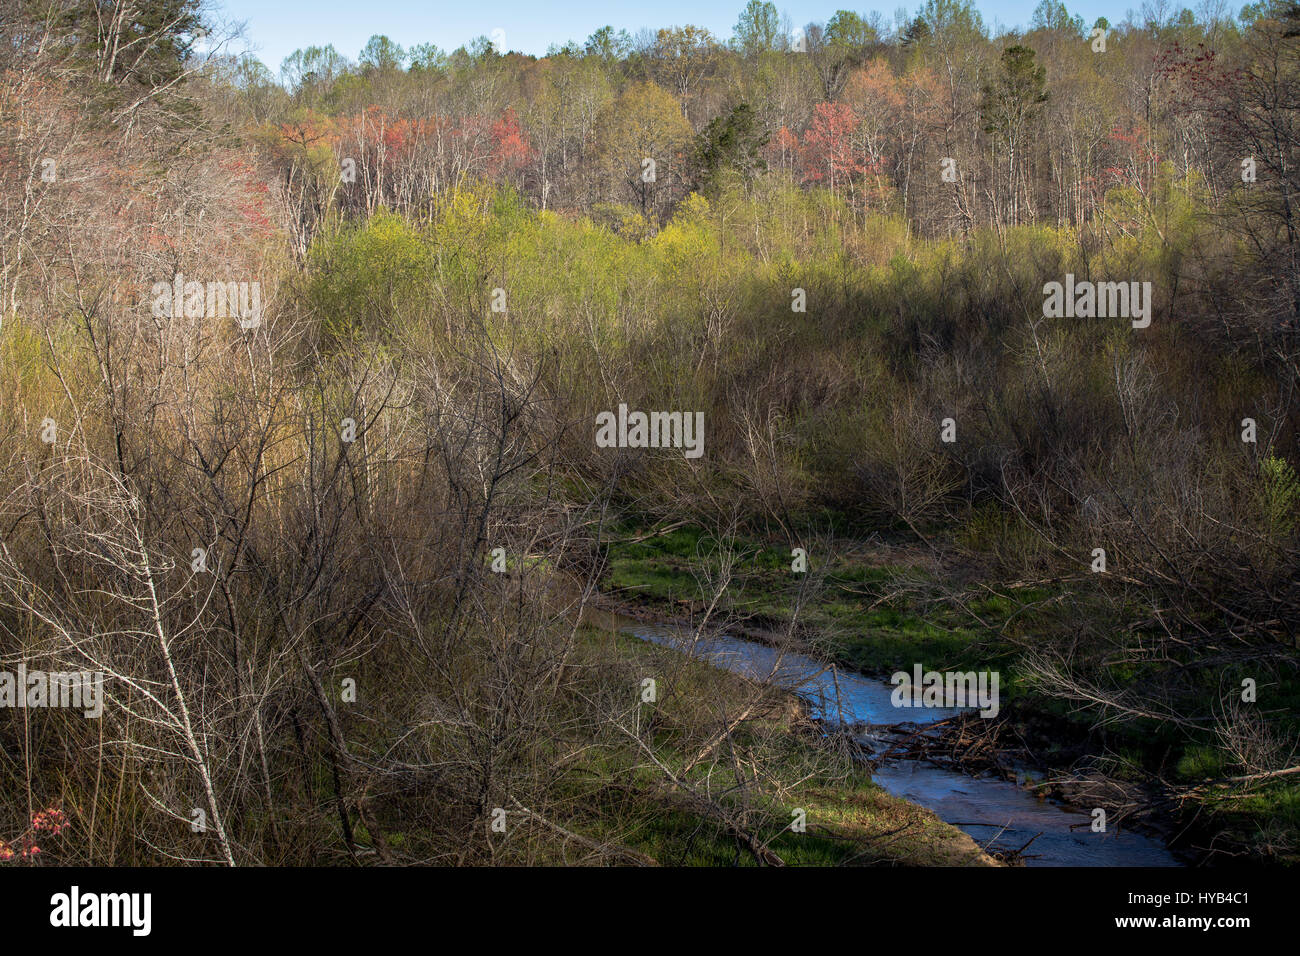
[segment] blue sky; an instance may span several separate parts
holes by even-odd
[[[246,45],[274,71],[289,52],[311,45],[333,44],[338,51],[354,61],[370,35],[385,34],[404,47],[431,42],[448,52],[496,29],[504,30],[507,49],[540,55],[552,44],[582,40],[607,23],[634,33],[641,28],[693,24],[706,27],[720,37],[727,38],[747,0],[661,0],[652,4],[627,0],[559,0],[559,4],[536,0],[491,0],[455,3],[439,0],[216,0],[217,10],[228,19],[246,22]],[[848,8],[864,14],[875,8],[892,24],[896,6],[866,6],[847,0],[774,0],[777,8],[797,26],[813,21],[824,22],[839,8]],[[1039,0],[975,0],[987,24],[1008,27],[1027,24]],[[1132,4],[1116,5],[1099,0],[1066,1],[1067,8],[1090,24],[1100,15],[1119,23]],[[921,0],[910,0],[908,10],[919,8]]]

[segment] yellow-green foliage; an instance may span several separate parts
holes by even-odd
[[[21,314],[7,319],[0,328],[0,415],[6,423],[0,433],[22,432],[24,441],[38,449],[43,447],[40,440],[42,420],[49,418],[57,422],[56,434],[61,442],[70,437],[74,426],[95,430],[105,426],[100,417],[80,421],[68,404],[67,388],[77,389],[98,373],[86,362],[89,357],[85,349],[79,347],[77,330],[69,325],[51,327],[48,340]],[[52,355],[58,355],[57,363],[52,360]],[[66,384],[59,383],[61,374]]]
[[[346,226],[330,234],[318,237],[311,247],[308,259],[307,301],[325,336],[342,337],[360,332],[380,336],[390,331],[432,294],[433,250],[418,228],[399,216],[381,211],[362,226]]]
[[[1261,471],[1263,483],[1263,501],[1266,525],[1270,532],[1279,536],[1289,534],[1295,527],[1297,519],[1297,508],[1300,504],[1300,479],[1290,464],[1283,458],[1270,455],[1261,462]]]
[[[582,458],[592,453],[585,422],[623,401],[634,407],[703,410],[708,421],[708,463],[735,477],[763,467],[843,501],[890,511],[913,502],[925,513],[941,511],[958,466],[992,475],[1006,463],[996,457],[1013,448],[1030,474],[1045,460],[1083,473],[1111,447],[1132,458],[1169,386],[1216,380],[1214,355],[1198,351],[1193,362],[1162,329],[1137,340],[1125,324],[1103,319],[1043,319],[1042,284],[1066,274],[1161,284],[1204,227],[1200,186],[1161,169],[1158,215],[1135,189],[1112,189],[1108,243],[1048,224],[974,231],[966,238],[911,240],[901,217],[854,213],[826,190],[802,190],[773,178],[724,188],[712,200],[692,193],[656,236],[626,228],[627,219],[581,218],[533,209],[511,189],[481,185],[449,192],[419,226],[388,214],[317,237],[308,259],[307,298],[323,331],[353,330],[377,340],[399,333],[407,356],[454,353],[465,329],[482,327],[519,368],[540,365],[556,416],[579,423],[572,451]],[[1252,375],[1228,390],[1196,390],[1198,404],[1179,413],[1213,421],[1250,406],[1268,378]],[[961,418],[960,464],[931,444],[941,417]],[[782,440],[766,452],[754,445],[754,425],[781,420]],[[791,310],[794,289],[805,290],[807,312]],[[494,289],[505,290],[505,312],[491,309]],[[1274,499],[1284,501],[1282,477],[1274,476]]]

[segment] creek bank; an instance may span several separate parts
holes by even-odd
[[[741,627],[720,635],[700,635],[682,620],[665,624],[652,608],[628,606],[607,594],[600,596],[597,606],[624,619],[622,630],[644,640],[679,648],[712,664],[760,680],[769,679],[804,698],[810,716],[832,732],[848,732],[873,766],[873,779],[890,792],[935,811],[944,820],[964,830],[996,856],[1033,865],[1108,866],[1178,866],[1181,862],[1157,840],[1110,820],[1105,833],[1092,832],[1092,816],[1049,796],[1042,787],[1037,795],[1023,787],[1027,777],[1022,767],[1004,766],[994,771],[965,766],[959,758],[946,767],[933,759],[873,758],[894,749],[901,733],[929,739],[936,748],[943,745],[945,731],[963,727],[963,712],[956,708],[925,708],[924,718],[899,723],[892,699],[893,687],[883,681],[825,665],[802,654],[782,649],[783,636]]]
[[[861,861],[872,855],[876,864],[919,867],[938,866],[997,866],[1000,862],[984,850],[970,834],[949,823],[926,807],[898,796],[871,780],[867,766],[857,761],[857,769],[845,780],[825,786],[803,787],[797,795],[798,805],[808,808],[809,819],[847,839],[860,842],[863,849],[852,858]],[[815,717],[808,698],[778,684],[764,682],[762,711],[752,709],[749,716],[779,722],[795,748],[821,749],[828,743],[840,750],[839,741],[828,741],[826,729]],[[684,649],[670,640],[656,641],[653,635],[631,633],[630,628],[654,627],[619,613],[608,603],[589,598],[574,617],[575,623],[637,645],[657,645],[667,652],[680,653]],[[754,676],[687,653],[700,668],[746,683],[754,682]]]

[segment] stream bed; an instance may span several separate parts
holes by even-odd
[[[884,762],[873,774],[874,781],[892,794],[925,807],[972,836],[982,846],[992,850],[1016,850],[1031,841],[1024,858],[1026,866],[1180,866],[1178,861],[1158,840],[1120,828],[1097,834],[1090,830],[1091,816],[1038,796],[1015,783],[992,775],[976,777],[913,760],[896,760]],[[876,729],[899,723],[899,711],[892,702],[893,684],[826,666],[813,658],[726,634],[695,637],[688,628],[644,623],[616,614],[618,631],[672,648],[744,676],[769,682],[798,694],[808,703],[812,718],[854,727],[863,743],[876,750],[886,742]],[[919,727],[961,713],[959,708],[925,707],[906,710],[907,719]]]

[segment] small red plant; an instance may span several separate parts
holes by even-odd
[[[0,862],[33,860],[43,851],[36,842],[42,833],[57,837],[69,824],[64,812],[56,807],[36,812],[33,816],[29,830],[12,842],[0,839]]]

